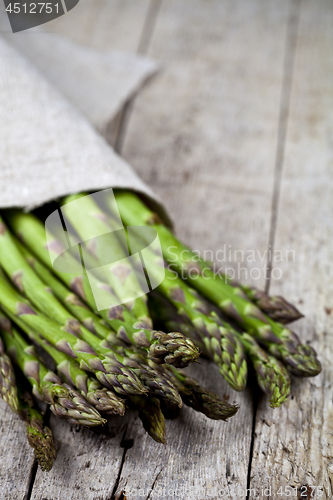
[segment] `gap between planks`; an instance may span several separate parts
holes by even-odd
[[[274,179],[269,237],[267,256],[267,276],[265,286],[266,293],[269,293],[272,270],[272,261],[269,257],[271,249],[272,255],[274,250],[281,186],[288,122],[290,106],[290,102],[297,44],[298,31],[301,9],[301,0],[289,0],[289,10],[286,34],[283,73],[281,88],[280,107],[275,160]],[[254,411],[248,471],[247,484],[247,493],[246,500],[250,500],[251,476],[254,448],[255,433],[258,409],[258,397],[259,387],[254,394],[255,399],[253,403]]]
[[[267,255],[273,254],[274,250],[280,194],[283,167],[290,105],[290,101],[297,43],[298,30],[301,7],[301,0],[289,0],[289,11],[285,45],[284,64],[281,91],[279,118],[275,162],[274,182],[271,211],[271,216],[269,238]],[[268,258],[267,265],[267,274],[265,288],[267,294],[270,287],[272,268],[272,260]]]

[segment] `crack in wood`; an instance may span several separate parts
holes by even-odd
[[[37,472],[38,468],[38,463],[36,459],[35,459],[31,468],[29,482],[27,492],[25,497],[24,500],[30,500],[31,498],[33,487]]]
[[[124,452],[123,453],[122,458],[115,483],[113,489],[110,500],[124,500],[126,497],[123,491],[120,492],[120,494],[117,494],[117,490],[119,486],[120,480],[126,457],[127,451],[131,448],[133,447],[134,441],[135,440],[126,440],[125,437],[126,433],[128,429],[128,425],[127,425],[124,432],[122,440],[120,446],[124,448]]]
[[[246,500],[249,500],[251,480],[251,475],[252,463],[254,451],[255,430],[256,424],[256,420],[258,404],[259,396],[259,389],[260,388],[256,387],[253,392],[253,414],[252,431],[250,447],[249,456],[248,470],[247,477],[247,487],[246,485],[247,491]]]
[[[165,467],[162,467],[156,476],[153,482],[149,493],[146,499],[147,500],[149,500],[151,496],[151,492],[152,493],[154,488],[157,481],[157,480],[162,472],[164,468]]]

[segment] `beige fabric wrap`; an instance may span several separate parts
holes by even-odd
[[[93,191],[109,187],[129,188],[148,196],[157,207],[162,216],[167,217],[158,199],[127,163],[115,153],[97,130],[103,132],[108,122],[117,114],[128,97],[140,87],[144,80],[156,70],[156,65],[150,60],[130,54],[116,53],[102,53],[77,45],[61,36],[45,34],[32,35],[14,34],[0,36],[0,207],[21,207],[28,210],[67,194],[84,191]]]

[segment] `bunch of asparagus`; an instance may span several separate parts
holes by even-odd
[[[153,212],[134,193],[119,191],[105,197],[103,206],[97,204],[93,197],[82,194],[69,196],[62,200],[62,209],[70,228],[60,234],[46,233],[44,225],[36,216],[17,210],[5,211],[0,221],[0,395],[9,406],[26,423],[29,442],[42,469],[49,471],[56,456],[52,434],[38,408],[38,402],[45,402],[55,416],[89,427],[105,424],[107,415],[124,415],[126,407],[135,407],[145,429],[157,442],[165,443],[165,416],[176,416],[183,403],[211,419],[226,420],[237,412],[238,406],[224,401],[180,370],[198,359],[200,352],[213,360],[217,365],[221,374],[233,389],[240,391],[246,387],[249,368],[254,372],[259,386],[266,395],[272,407],[279,407],[290,395],[290,373],[300,376],[315,376],[321,369],[315,351],[284,325],[302,316],[296,308],[280,297],[271,297],[248,286],[233,283],[225,276],[215,276],[211,264],[203,261],[181,243]],[[158,234],[163,256],[151,244],[151,232],[141,230],[145,226],[153,228]],[[142,264],[150,282],[160,283],[154,292],[148,290]],[[179,271],[186,272],[186,279],[182,279],[169,268],[170,264]],[[119,231],[119,213],[127,231]],[[161,268],[166,275],[161,282]],[[197,269],[196,277],[191,271]]]

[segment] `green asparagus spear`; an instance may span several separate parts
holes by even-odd
[[[138,396],[131,396],[130,399],[135,408],[139,410],[139,417],[142,422],[144,428],[149,435],[157,442],[162,444],[166,444],[165,431],[165,421],[163,413],[162,413],[159,400],[155,397],[149,396],[145,398]]]
[[[125,307],[118,305],[98,312],[102,317],[115,331],[118,339],[134,345],[147,351],[155,362],[172,364],[177,367],[184,367],[198,358],[199,352],[191,340],[185,338],[182,334],[175,332],[166,333],[146,329],[144,321],[137,321]],[[46,265],[52,268],[49,257],[46,243],[45,230],[40,222],[30,214],[25,214],[15,211],[8,217],[16,233],[24,242],[42,261]],[[55,269],[56,274],[72,291],[78,294],[91,308],[95,309],[95,301],[91,291],[90,285],[85,275],[76,274],[76,275],[60,272]],[[75,269],[77,262],[71,254],[59,249],[59,241],[55,240],[48,247],[51,253],[56,249],[55,255],[61,254],[63,267],[69,269]],[[110,298],[110,304],[113,300],[112,290],[104,283],[99,282],[99,289],[101,294],[106,297],[105,302]],[[96,333],[102,329],[94,324]],[[57,293],[64,293],[56,286]],[[31,239],[31,233],[35,235]],[[109,334],[114,337],[113,333]]]
[[[263,314],[260,309],[244,297],[244,293],[227,283],[212,271],[211,265],[198,258],[198,256],[176,239],[173,235],[143,203],[133,193],[121,191],[116,194],[116,199],[120,214],[124,222],[129,225],[151,225],[158,233],[161,243],[164,257],[175,269],[187,273],[186,278],[195,288],[212,302],[219,306],[222,311],[238,323],[240,327],[259,340],[266,343],[271,353],[280,358],[296,376],[316,376],[321,370],[321,365],[317,358],[314,349],[305,344],[301,344],[300,340],[296,334]]]
[[[51,469],[56,456],[56,452],[52,432],[48,427],[44,426],[43,419],[43,415],[34,407],[32,398],[28,392],[21,389],[20,383],[17,383],[15,373],[10,359],[7,355],[1,337],[0,340],[0,394],[2,398],[15,413],[25,422],[28,441],[30,445],[34,450],[35,456],[42,470],[47,472]],[[0,330],[2,325],[6,330],[10,329],[10,322],[4,317],[0,315]]]
[[[76,329],[73,335],[61,329],[59,325],[51,319],[44,316],[32,307],[33,306],[9,285],[9,283],[0,275],[0,302],[13,317],[18,317],[29,333],[29,329],[36,331],[59,350],[78,360],[81,368],[85,370],[93,372],[97,378],[102,384],[111,389],[113,388],[117,393],[126,395],[131,394],[138,394],[145,393],[146,390],[133,371],[123,365],[116,356],[112,357],[108,356],[98,356],[94,349],[98,350],[100,346],[94,341],[99,339],[92,334],[91,340],[96,343],[91,346],[82,339],[77,337],[78,333]]]
[[[72,315],[73,316],[78,319],[83,326],[93,333],[97,334],[99,332],[106,338],[110,337],[113,343],[122,345],[120,339],[117,343],[117,337],[115,331],[106,325],[102,318],[93,313],[91,309],[79,298],[79,296],[72,292],[44,265],[28,250],[26,246],[22,244],[19,240],[15,238],[15,242],[20,251],[30,266],[44,283],[49,287],[57,298]]]
[[[278,407],[287,399],[290,394],[290,378],[286,367],[274,357],[265,352],[252,337],[245,333],[238,335],[244,347],[245,351],[253,365],[257,378],[258,384],[263,391],[268,397],[272,407]],[[172,306],[172,304],[155,293],[150,298],[152,305],[151,310],[154,310],[164,322],[166,326],[173,324],[185,334],[185,332],[193,338],[193,330],[175,310]],[[205,347],[199,341],[198,345],[205,354]]]
[[[33,448],[35,456],[39,465],[42,470],[47,472],[51,470],[56,457],[56,452],[53,435],[51,429],[44,424],[44,417],[41,412],[34,407],[33,400],[30,393],[19,389],[19,405],[18,416],[26,423],[26,432],[29,444]]]
[[[184,373],[170,366],[170,371],[173,375],[172,380],[177,388],[185,404],[199,412],[205,414],[208,418],[216,420],[226,420],[236,414],[239,408],[237,405],[233,405],[220,399],[216,394],[203,387],[194,379],[188,376]]]
[[[18,398],[16,381],[13,367],[10,359],[6,353],[2,339],[0,338],[0,397],[10,406],[13,411],[17,411],[19,407],[19,402]]]
[[[76,391],[63,385],[59,377],[45,367],[35,353],[33,346],[29,345],[12,325],[8,323],[8,319],[0,315],[0,328],[7,352],[11,358],[19,367],[31,384],[34,396],[50,405],[51,411],[58,417],[68,419],[71,423],[80,424],[86,426],[94,426],[103,424],[105,421],[95,409]]]
[[[122,288],[126,290],[134,299],[130,301],[130,307],[135,317],[141,321],[149,327],[152,327],[147,304],[147,299],[145,293],[138,280],[135,272],[127,260],[125,260],[127,256],[122,247],[113,233],[115,229],[119,229],[119,226],[115,228],[110,219],[99,207],[91,195],[77,194],[68,196],[63,199],[62,211],[65,217],[72,225],[83,241],[90,240],[86,247],[89,253],[100,263],[99,266],[109,263],[111,253],[113,264],[104,267],[107,279],[112,288],[117,289]],[[104,238],[100,238],[103,234]],[[122,234],[126,237],[125,233]]]
[[[289,303],[283,296],[271,296],[251,285],[244,285],[239,283],[235,284],[230,280],[227,281],[233,286],[237,287],[243,291],[246,297],[252,301],[262,312],[276,322],[283,324],[287,324],[297,320],[305,316],[291,303]]]
[[[274,408],[278,407],[286,401],[290,394],[290,378],[286,367],[277,359],[273,356],[270,355],[260,347],[253,337],[245,333],[244,333],[239,336],[250,359],[254,368],[258,384],[261,389],[268,397],[271,407]]]

